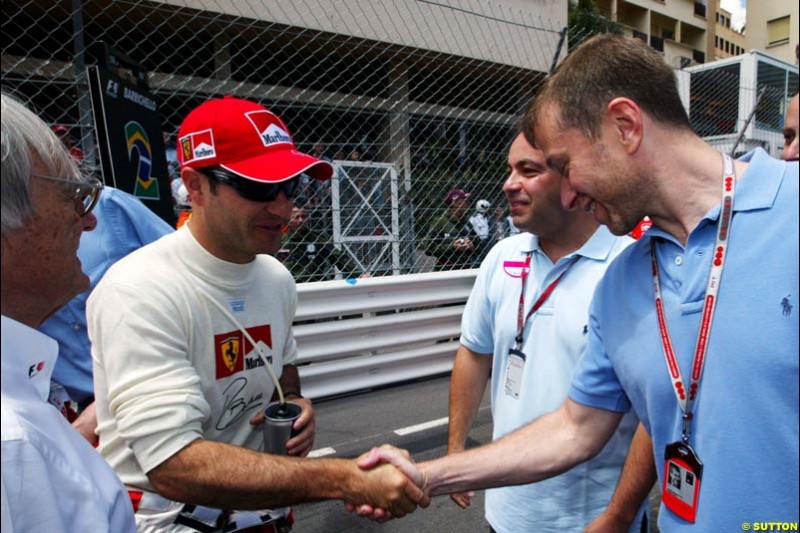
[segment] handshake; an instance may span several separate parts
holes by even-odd
[[[345,507],[350,512],[356,512],[359,516],[369,518],[378,522],[383,522],[393,518],[400,518],[420,507],[426,508],[430,502],[430,496],[424,471],[417,466],[408,452],[390,445],[384,445],[379,448],[374,448],[357,459],[356,464],[363,472],[367,482],[361,489],[353,492],[353,496],[364,498],[357,501],[345,499]]]

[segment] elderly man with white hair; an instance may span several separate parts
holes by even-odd
[[[103,186],[99,181],[82,176],[65,146],[42,120],[9,95],[2,93],[2,224],[1,228],[2,364],[2,532],[97,531],[129,532],[135,529],[132,508],[125,489],[113,471],[87,442],[47,400],[50,388],[50,379],[58,351],[57,342],[36,330],[45,320],[75,296],[89,288],[89,280],[82,270],[77,251],[81,233],[95,229],[96,219],[92,212]]]

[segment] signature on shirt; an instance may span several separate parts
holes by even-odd
[[[216,430],[225,430],[238,421],[250,411],[258,408],[262,403],[263,397],[263,393],[259,393],[252,396],[246,400],[246,395],[242,393],[246,387],[248,382],[246,377],[239,377],[231,382],[223,392],[224,398],[223,411],[216,425]]]

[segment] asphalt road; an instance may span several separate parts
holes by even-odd
[[[355,457],[375,446],[387,443],[407,449],[419,462],[446,454],[449,379],[448,375],[441,377],[315,402],[317,432],[313,455],[331,457]],[[429,508],[418,511],[401,519],[379,524],[348,514],[341,502],[335,501],[295,505],[295,533],[339,533],[362,532],[403,533],[489,533],[488,525],[484,519],[484,492],[478,491],[469,510],[463,510],[445,496],[434,498]],[[491,441],[492,423],[489,395],[485,393],[478,415],[470,433],[469,448]],[[659,502],[658,491],[655,487],[651,496],[651,517],[656,518]],[[651,533],[659,532],[651,520]]]
[[[313,454],[318,456],[337,457],[355,457],[372,447],[387,443],[407,449],[418,462],[446,454],[449,381],[448,376],[322,401],[315,402],[317,432]],[[340,502],[324,502],[299,505],[295,507],[296,522],[293,531],[299,533],[377,532],[392,533],[456,532],[461,533],[488,532],[488,526],[483,518],[483,493],[479,491],[469,509],[463,510],[447,497],[434,498],[429,508],[397,520],[379,524],[348,514]],[[471,431],[468,447],[491,441],[492,424],[489,397],[485,394],[481,408]]]

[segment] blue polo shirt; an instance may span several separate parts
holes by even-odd
[[[727,259],[721,282],[705,368],[696,404],[691,443],[704,465],[696,525],[684,522],[662,506],[658,522],[662,532],[739,531],[744,522],[798,522],[798,292],[798,219],[799,207],[798,164],[776,161],[759,149],[741,158],[751,164],[738,182]],[[655,226],[614,261],[598,287],[590,312],[590,337],[568,394],[576,402],[622,413],[632,406],[652,437],[660,487],[663,483],[664,446],[681,438],[681,412],[671,387],[657,326],[650,263],[650,243],[655,240],[667,323],[684,379],[689,377],[720,211],[717,204],[690,234],[685,247]]]
[[[133,195],[112,187],[105,187],[93,212],[97,218],[97,226],[93,231],[82,233],[78,254],[83,270],[90,278],[90,289],[76,297],[38,328],[59,343],[59,354],[51,379],[64,387],[72,400],[81,403],[90,402],[94,395],[91,350],[86,321],[86,302],[91,292],[110,266],[133,251],[175,230],[160,218]]]

